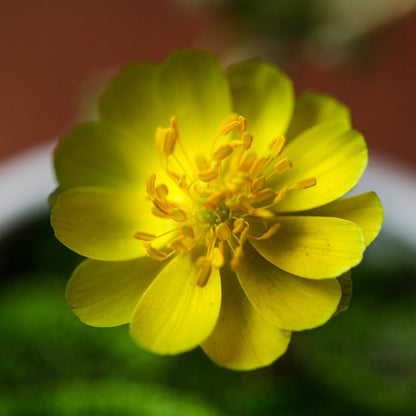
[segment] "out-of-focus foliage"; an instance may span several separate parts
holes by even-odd
[[[348,314],[341,314],[327,325],[316,330],[296,334],[288,354],[271,367],[248,373],[237,373],[213,366],[200,350],[173,358],[156,356],[138,349],[128,336],[126,326],[102,330],[81,325],[68,309],[63,296],[67,276],[79,258],[71,254],[63,255],[63,249],[55,242],[46,220],[35,224],[0,245],[3,282],[0,297],[1,334],[0,353],[0,414],[5,416],[127,415],[258,415],[283,414],[289,416],[338,414],[342,416],[375,414],[394,415],[412,414],[416,412],[416,353],[414,347],[416,343],[414,294],[416,290],[416,269],[412,255],[406,256],[402,247],[394,242],[384,239],[391,255],[388,268],[385,263],[377,266],[380,245],[375,244],[368,261],[364,261],[355,271],[354,295]],[[16,272],[18,258],[27,260],[26,266],[20,260],[20,269]],[[23,241],[32,241],[37,236],[35,248]],[[14,251],[20,252],[14,261],[10,253]]]
[[[362,43],[365,37],[384,25],[404,15],[414,8],[416,4],[415,0],[288,0],[271,1],[240,0],[223,0],[222,3],[228,19],[234,23],[233,30],[239,33],[248,48],[261,48],[263,52],[284,55],[298,54],[303,52],[316,59],[324,57],[326,61],[347,59],[362,49]]]

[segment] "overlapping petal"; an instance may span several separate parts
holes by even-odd
[[[160,221],[150,214],[150,207],[143,208],[144,195],[107,188],[87,187],[69,189],[59,195],[52,211],[51,222],[57,237],[62,243],[77,253],[95,260],[114,261],[127,260],[139,257],[146,254],[143,244],[133,237],[136,231],[145,231],[157,234],[164,232],[172,228],[168,221]]]
[[[198,51],[179,51],[168,58],[162,66],[158,86],[158,91],[166,113],[170,116],[176,116],[180,133],[180,138],[190,155],[195,155],[209,151],[213,141],[218,134],[220,124],[232,111],[230,96],[226,78],[219,63],[213,55]]]
[[[310,279],[322,279],[336,277],[358,264],[361,260],[365,247],[362,228],[353,222],[333,217],[282,216],[275,219],[281,225],[277,232],[269,238],[260,240],[250,239],[251,243],[263,257],[276,266],[290,273]]]
[[[294,185],[298,182],[310,178],[316,178],[317,184],[307,189],[289,192],[286,198],[274,208],[276,212],[292,212],[301,211],[317,207],[333,201],[341,197],[355,186],[365,169],[368,158],[365,140],[359,132],[349,129],[344,122],[333,122],[321,124],[306,131],[298,136],[288,144],[281,157],[288,157],[292,163],[293,167],[284,173],[273,177],[269,182],[269,186],[279,189],[285,185]]]
[[[84,261],[77,267],[67,285],[66,298],[69,306],[82,322],[93,326],[102,327],[108,327],[120,325],[130,322],[134,310],[139,299],[163,266],[158,262],[147,257],[143,257],[135,260],[118,262],[106,262],[91,260]]]
[[[235,370],[248,370],[268,365],[274,361],[286,351],[290,338],[290,332],[283,331],[263,318],[254,308],[244,293],[235,274],[227,267],[221,268],[222,299],[221,310],[217,324],[212,334],[202,345],[204,351],[216,364]]]
[[[249,300],[263,317],[280,328],[297,331],[312,328],[323,324],[335,313],[341,297],[341,289],[337,279],[315,280],[305,279],[283,271],[273,265],[260,256],[248,243],[245,247],[245,254],[242,267],[237,270],[237,276]]]
[[[215,327],[219,314],[221,302],[221,288],[220,275],[217,269],[213,270],[207,283],[203,288],[195,284],[199,269],[195,264],[194,259],[188,256],[177,256],[163,269],[140,299],[130,325],[131,334],[138,344],[151,351],[161,354],[176,354],[193,349],[207,339]]]
[[[62,189],[81,186],[91,186],[110,187],[119,189],[144,190],[146,172],[158,163],[158,156],[154,149],[153,142],[149,144],[142,141],[127,130],[123,130],[115,125],[103,121],[99,122],[91,122],[80,125],[59,143],[54,155],[54,161],[57,178]]]
[[[117,125],[132,132],[137,139],[154,147],[154,138],[157,125],[168,125],[170,115],[165,114],[158,90],[160,67],[156,65],[148,63],[130,65],[126,68],[115,78],[101,97],[99,105],[99,112],[102,119]]]
[[[363,230],[366,246],[368,246],[376,237],[380,231],[383,219],[383,211],[380,200],[374,192],[369,192],[363,194],[339,200],[324,206],[307,212],[307,215],[326,216],[331,216],[345,219],[354,222],[360,226]]]
[[[299,134],[308,129],[320,123],[337,121],[344,122],[347,126],[351,127],[351,121],[349,109],[342,103],[330,96],[313,92],[306,92],[296,99],[293,115],[289,126],[285,135],[287,139],[291,140]]]
[[[234,111],[246,117],[248,132],[254,136],[253,149],[261,153],[265,150],[272,139],[285,133],[293,112],[294,98],[293,87],[289,78],[274,66],[266,62],[257,60],[252,60],[230,66],[227,71],[233,102]]]

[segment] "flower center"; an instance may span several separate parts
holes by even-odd
[[[305,179],[291,186],[284,186],[277,190],[267,186],[272,177],[286,171],[293,166],[287,157],[280,157],[286,141],[282,135],[271,141],[265,154],[259,157],[251,148],[253,137],[246,132],[247,125],[246,120],[238,114],[232,114],[220,124],[219,132],[212,145],[208,158],[200,156],[192,158],[180,138],[176,117],[171,117],[170,126],[166,128],[159,127],[156,132],[156,147],[161,155],[161,166],[181,192],[177,198],[169,198],[169,187],[165,184],[156,184],[156,175],[150,172],[146,178],[147,199],[152,203],[152,214],[163,220],[169,220],[175,224],[169,232],[159,235],[138,231],[134,236],[145,244],[148,255],[155,260],[162,261],[176,254],[191,253],[196,256],[196,264],[199,270],[195,284],[202,286],[206,284],[213,268],[221,268],[228,259],[234,271],[241,266],[243,255],[243,247],[247,239],[267,239],[277,232],[279,225],[274,218],[273,207],[283,200],[289,191],[308,188],[316,184],[316,178]],[[262,220],[262,234],[252,234],[250,225]],[[168,239],[163,249],[155,248],[155,242],[163,237]]]

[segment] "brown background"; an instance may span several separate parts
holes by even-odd
[[[223,19],[218,19],[218,11],[210,9],[187,9],[170,0],[72,0],[0,1],[0,161],[28,147],[60,136],[68,131],[79,113],[87,85],[93,85],[104,71],[130,62],[144,59],[160,61],[173,50],[180,47],[205,47],[225,56],[230,45],[230,38],[222,40],[218,33],[226,33]],[[366,135],[371,151],[400,160],[416,168],[415,110],[416,84],[416,13],[413,13],[373,35],[366,60],[353,62],[332,68],[318,66],[298,56],[280,63],[294,80],[298,92],[307,89],[315,89],[332,94],[349,105],[352,110],[354,125]]]

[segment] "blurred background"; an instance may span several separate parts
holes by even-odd
[[[0,416],[7,415],[311,415],[416,415],[416,260],[416,222],[412,214],[416,201],[416,146],[414,122],[416,87],[416,0],[407,0],[193,0],[62,0],[0,0],[0,217],[0,325]],[[75,123],[91,114],[96,97],[109,78],[125,64],[143,60],[161,61],[173,50],[186,47],[201,48],[214,52],[225,65],[256,56],[271,60],[285,70],[293,80],[297,91],[316,90],[333,95],[351,108],[354,127],[366,135],[371,159],[378,162],[364,185],[379,192],[389,215],[389,227],[370,249],[365,261],[354,272],[355,293],[349,310],[317,330],[296,334],[287,355],[268,369],[240,374],[216,368],[199,350],[176,358],[157,357],[139,350],[128,337],[127,327],[101,330],[83,326],[67,308],[63,296],[66,280],[80,259],[56,243],[48,223],[46,203],[39,206],[53,186],[49,165],[54,141],[68,132]],[[20,210],[27,216],[11,230],[8,225]]]

